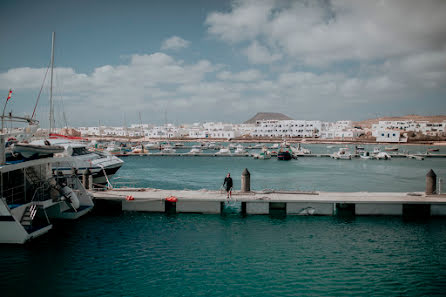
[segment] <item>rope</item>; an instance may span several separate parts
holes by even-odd
[[[36,102],[31,118],[32,119],[34,118],[35,112],[40,98],[44,85],[46,79],[50,66],[51,65],[48,65],[43,81],[37,98]]]

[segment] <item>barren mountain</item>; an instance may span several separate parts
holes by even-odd
[[[244,124],[254,124],[257,122],[255,121],[264,120],[293,120],[293,119],[281,113],[264,112],[260,112],[255,115],[255,116],[244,122]]]

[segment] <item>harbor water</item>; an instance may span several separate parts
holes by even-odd
[[[92,214],[77,222],[58,224],[51,233],[24,246],[0,246],[0,264],[4,272],[0,278],[1,296],[27,296],[31,291],[33,296],[274,296],[443,296],[446,291],[446,222],[443,218],[419,222],[408,222],[396,217],[286,217],[254,216],[242,217],[237,214],[213,215],[175,215],[130,213],[105,216]]]
[[[176,214],[172,215],[128,212],[103,214],[94,212],[79,220],[71,222],[57,222],[51,232],[22,246],[0,245],[0,266],[4,271],[0,280],[1,296],[138,296],[425,296],[443,296],[446,291],[446,219],[437,218],[409,221],[401,217],[378,217],[244,216],[239,213],[239,205],[227,206],[221,215]],[[328,158],[301,158],[289,161],[261,160],[245,157],[226,157],[130,156],[124,158],[125,163],[112,180],[115,186],[150,187],[166,189],[219,189],[227,172],[232,172],[235,189],[240,189],[240,173],[247,167],[251,173],[251,188],[256,190],[271,189],[334,191],[424,191],[426,174],[432,167],[439,177],[445,177],[446,159],[427,158],[423,161],[398,158],[386,161],[356,159],[350,160],[335,160]]]
[[[192,190],[207,189],[219,189],[226,174],[230,172],[234,181],[234,189],[240,189],[240,177],[244,168],[248,168],[251,174],[251,189],[256,190],[270,189],[281,190],[324,191],[352,192],[357,191],[396,192],[406,192],[425,191],[425,175],[432,168],[438,176],[446,180],[446,158],[427,158],[423,161],[404,158],[393,158],[389,160],[368,160],[357,158],[350,160],[336,160],[324,157],[302,157],[297,160],[279,161],[275,158],[267,160],[256,160],[250,157],[204,157],[182,156],[131,156],[122,158],[126,162],[114,177],[113,182],[116,186],[147,187],[165,189],[188,189]]]

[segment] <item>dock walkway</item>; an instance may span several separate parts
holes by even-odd
[[[281,211],[289,215],[335,215],[341,212],[356,215],[403,215],[412,214],[426,216],[446,216],[446,195],[427,195],[421,192],[412,193],[330,192],[271,191],[234,192],[230,201],[240,203],[242,213],[251,214],[269,214],[276,211]],[[206,190],[164,190],[148,188],[120,188],[106,191],[92,191],[96,201],[102,206],[112,203],[122,210],[129,211],[192,213],[200,213],[219,214],[228,203],[225,192]],[[174,199],[165,200],[169,197],[174,197]]]

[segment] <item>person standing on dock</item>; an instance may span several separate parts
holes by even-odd
[[[229,199],[232,195],[233,180],[232,179],[230,176],[230,174],[229,172],[224,180],[223,187],[225,187],[227,194],[227,198]]]

